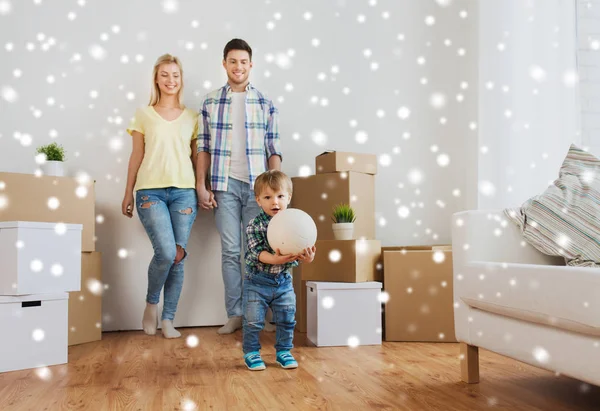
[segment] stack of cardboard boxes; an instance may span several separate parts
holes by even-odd
[[[336,152],[326,152],[316,157],[316,175],[293,178],[294,190],[291,206],[307,212],[315,221],[318,231],[315,261],[311,264],[301,265],[294,270],[294,288],[297,296],[296,329],[301,332],[307,332],[307,317],[327,313],[330,318],[332,313],[313,301],[307,301],[307,282],[316,295],[341,295],[350,291],[334,290],[335,286],[326,284],[381,282],[389,298],[384,307],[385,341],[416,341],[449,342],[454,341],[452,251],[450,246],[429,246],[381,247],[381,242],[375,239],[375,175],[377,171],[377,160],[376,155]],[[332,228],[332,208],[341,203],[350,203],[356,214],[353,240],[335,240]]]
[[[381,281],[381,272],[378,268],[381,252],[381,242],[375,239],[375,175],[377,171],[377,159],[375,155],[337,152],[326,152],[316,157],[316,175],[292,178],[294,189],[291,207],[300,209],[308,213],[316,223],[318,232],[316,246],[317,250],[315,260],[310,264],[302,264],[294,270],[294,286],[297,297],[296,327],[299,332],[307,332],[307,281],[355,283]],[[354,209],[356,217],[353,240],[335,240],[332,228],[332,212],[334,207],[341,203],[347,203]]]
[[[7,173],[1,172],[0,177],[0,222],[16,221],[23,222],[39,222],[77,224],[82,226],[81,237],[80,260],[81,264],[80,291],[70,293],[68,307],[68,345],[74,345],[101,339],[101,295],[102,291],[101,280],[101,254],[95,251],[95,195],[93,182],[85,182],[69,177],[36,176],[29,174]],[[0,276],[6,274],[0,272]]]

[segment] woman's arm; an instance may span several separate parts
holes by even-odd
[[[132,152],[129,159],[127,180],[125,192],[122,204],[122,214],[130,218],[133,216],[134,201],[133,192],[137,178],[138,171],[144,156],[144,135],[137,131],[132,131],[131,133],[133,140]]]
[[[197,181],[197,172],[196,168],[198,155],[197,150],[197,139],[194,139],[191,143],[191,152],[192,150],[191,159],[195,175]]]
[[[129,161],[128,170],[127,181],[125,193],[128,194],[132,194],[137,178],[137,174],[142,161],[144,157],[144,150],[145,146],[144,139],[144,135],[137,131],[133,131],[132,134],[133,143],[132,150]]]

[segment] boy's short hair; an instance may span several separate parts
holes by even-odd
[[[293,187],[292,180],[284,173],[280,171],[276,170],[269,170],[259,175],[255,181],[254,186],[254,192],[256,197],[259,197],[263,190],[267,187],[271,188],[274,191],[278,191],[282,190],[287,191],[291,197],[293,192]]]
[[[227,43],[224,48],[223,55],[223,59],[226,60],[229,52],[233,50],[242,50],[248,52],[250,61],[252,61],[252,50],[248,43],[242,39],[234,38]]]

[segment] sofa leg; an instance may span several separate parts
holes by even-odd
[[[460,343],[461,361],[461,377],[462,381],[470,384],[479,383],[479,362],[478,347],[476,346],[469,345],[465,343]]]

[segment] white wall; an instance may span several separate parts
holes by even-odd
[[[558,177],[558,171],[571,143],[581,143],[577,83],[572,81],[576,68],[575,35],[575,0],[496,0],[479,2],[479,155],[478,178],[484,189],[479,191],[478,208],[483,209],[517,206],[532,196],[542,192],[550,182]]]
[[[597,154],[600,153],[600,29],[600,0],[576,0],[577,4],[577,60],[580,79],[581,110],[582,120],[582,139],[584,144],[590,147],[591,151]]]
[[[476,206],[477,131],[468,126],[477,122],[477,2],[472,0],[286,1],[222,1],[218,2],[115,0],[75,2],[4,1],[0,15],[0,168],[5,171],[34,172],[34,147],[51,141],[50,130],[57,130],[56,140],[67,148],[70,173],[84,171],[96,179],[97,214],[105,219],[97,225],[97,250],[103,252],[104,280],[110,286],[104,296],[104,330],[139,328],[145,294],[147,265],[152,255],[151,246],[137,217],[130,221],[119,214],[131,142],[124,130],[136,107],[147,104],[151,67],[156,56],[168,51],[181,57],[185,72],[185,100],[188,106],[197,108],[202,94],[226,81],[220,64],[223,45],[232,37],[246,38],[255,50],[255,66],[251,77],[256,86],[271,95],[280,109],[285,171],[295,177],[305,165],[314,173],[314,156],[326,149],[376,153],[383,162],[376,181],[377,235],[384,245],[448,243],[450,239],[450,217],[453,212]],[[220,244],[211,213],[200,214],[191,235],[184,291],[175,323],[179,325],[205,325],[222,323],[225,317],[220,274]],[[444,94],[446,104],[434,109],[429,101],[434,93]],[[14,133],[31,135],[33,143],[25,147]],[[402,107],[410,108],[410,117],[402,121],[396,113]],[[449,166],[438,166],[437,158],[441,154],[449,155]],[[397,214],[400,207],[409,207],[410,215],[404,219]],[[420,172],[423,180],[410,182],[410,173]],[[128,258],[118,258],[118,249],[128,250]],[[366,142],[355,136],[367,133]]]

